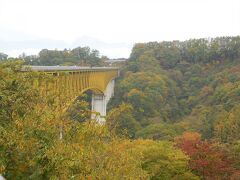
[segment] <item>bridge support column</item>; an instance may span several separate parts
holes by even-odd
[[[107,87],[106,88],[105,93],[104,93],[106,98],[106,102],[108,102],[105,104],[108,104],[109,100],[114,96],[114,89],[115,81],[113,80],[109,82]]]
[[[93,94],[92,97],[92,112],[91,119],[94,119],[101,124],[105,122],[106,110],[106,99],[104,94]]]
[[[91,119],[95,119],[96,120],[101,124],[105,123],[105,117],[107,113],[106,114],[107,106],[107,105],[109,101],[114,94],[114,84],[115,84],[114,80],[113,80],[109,82],[107,87],[104,93],[105,94],[93,94],[92,97],[92,112]]]

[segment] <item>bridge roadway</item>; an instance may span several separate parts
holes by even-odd
[[[23,72],[30,71],[45,72],[45,73],[54,75],[55,74],[54,78],[56,79],[56,83],[48,82],[41,82],[41,80],[37,83],[37,87],[43,92],[43,96],[50,93],[60,93],[64,96],[70,97],[71,102],[87,90],[92,90],[93,94],[92,95],[92,119],[96,119],[100,123],[104,123],[106,114],[106,107],[108,102],[114,93],[114,80],[119,74],[119,69],[112,67],[91,67],[69,66],[24,66],[22,69]]]
[[[28,70],[37,71],[41,71],[45,72],[54,71],[94,71],[111,70],[118,70],[118,68],[110,67],[90,67],[84,66],[86,67],[78,66],[24,66],[22,70],[23,71],[30,71]]]

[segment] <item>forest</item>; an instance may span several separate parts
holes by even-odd
[[[100,57],[99,52],[86,47],[81,47],[71,50],[42,50],[38,56],[23,56],[17,59],[8,58],[0,61],[0,173],[7,179],[120,179],[201,180],[236,180],[240,179],[240,36],[203,39],[192,39],[184,41],[172,41],[141,43],[135,43],[129,58],[125,65],[120,67],[121,71],[120,77],[116,80],[115,93],[108,106],[108,111],[105,125],[100,125],[89,119],[89,97],[88,93],[77,99],[65,113],[59,113],[56,102],[50,97],[41,98],[37,89],[33,88],[30,82],[36,77],[49,78],[48,76],[34,72],[22,73],[18,70],[24,65],[73,65],[104,66],[103,60],[108,58],[104,56]],[[64,127],[64,138],[59,139],[59,126]]]
[[[100,52],[98,50],[94,49],[90,49],[90,47],[79,47],[72,49],[57,50],[57,49],[53,50],[43,49],[39,52],[38,56],[34,55],[30,55],[28,56],[24,53],[20,55],[20,58],[24,60],[24,64],[29,65],[40,65],[47,66],[62,65],[69,66],[74,65],[87,66],[91,65],[92,66],[104,66],[103,61],[107,59],[107,57],[105,56],[101,56],[101,58],[99,54]]]

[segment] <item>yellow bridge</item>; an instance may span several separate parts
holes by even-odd
[[[106,116],[106,107],[108,102],[113,95],[114,91],[114,80],[119,74],[118,68],[102,67],[88,67],[66,66],[27,66],[29,67],[24,67],[23,71],[34,71],[43,72],[51,75],[52,80],[46,79],[36,80],[33,85],[39,89],[40,89],[41,94],[46,96],[47,95],[53,95],[53,94],[58,96],[65,97],[65,101],[69,102],[69,103],[73,102],[76,98],[88,90],[92,90],[93,93],[92,98],[92,112],[98,112],[100,115],[93,114],[91,117],[97,120],[101,123],[105,121],[104,116]]]

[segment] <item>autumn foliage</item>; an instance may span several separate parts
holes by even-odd
[[[205,141],[201,140],[201,136],[199,133],[193,132],[185,132],[182,136],[176,139],[177,146],[185,152],[190,158],[189,165],[192,170],[205,179],[230,179],[228,178],[232,176],[230,175],[236,174],[236,170],[232,167],[232,163],[231,161],[227,156],[225,152],[216,145],[207,141]]]

